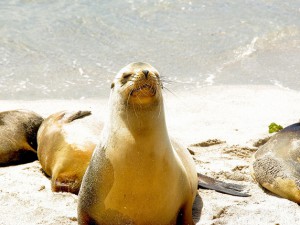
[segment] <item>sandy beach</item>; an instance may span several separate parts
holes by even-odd
[[[199,190],[203,203],[202,215],[198,224],[203,225],[247,224],[264,225],[291,225],[300,223],[300,208],[297,204],[273,195],[259,187],[250,176],[249,166],[251,162],[251,157],[257,149],[257,142],[270,136],[268,132],[268,125],[272,122],[278,123],[284,127],[300,120],[300,92],[272,86],[252,86],[210,86],[186,92],[165,93],[164,97],[168,129],[170,135],[179,139],[187,147],[195,152],[194,156],[198,172],[229,182],[246,185],[251,197],[236,197],[223,194],[210,190]],[[50,180],[42,173],[40,164],[37,160],[31,163],[0,168],[0,210],[1,214],[0,225],[32,225],[39,224],[48,225],[67,224],[73,225],[77,224],[77,196],[69,193],[52,193],[50,185]],[[100,120],[104,120],[107,113],[107,99],[90,99],[88,100],[49,100],[27,101],[10,101],[0,100],[0,111],[16,109],[30,109],[45,117],[60,110],[91,110]],[[191,145],[214,139],[219,140],[223,143],[204,147],[192,147]]]

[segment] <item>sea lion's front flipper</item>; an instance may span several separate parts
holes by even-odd
[[[67,116],[65,119],[66,119],[66,123],[69,123],[75,120],[83,118],[87,116],[90,116],[91,115],[91,111],[77,111],[77,112]]]
[[[192,211],[192,215],[194,223],[197,224],[200,220],[202,210],[203,206],[203,202],[198,192],[197,194],[194,201]]]
[[[198,179],[199,179],[198,183],[198,187],[201,188],[210,189],[219,192],[235,196],[243,197],[247,197],[252,196],[245,192],[244,193],[245,187],[244,185],[241,185],[219,181],[213,178],[198,173]]]

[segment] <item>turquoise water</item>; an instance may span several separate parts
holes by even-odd
[[[84,0],[1,0],[0,5],[0,99],[39,99],[60,98],[69,99],[90,98],[108,96],[110,83],[117,71],[132,61],[147,61],[158,69],[165,78],[170,90],[199,88],[209,85],[231,84],[236,85],[250,84],[263,85],[268,84],[290,89],[300,90],[300,1],[258,0],[245,1],[227,0],[196,1],[174,0],[139,1],[131,0],[100,1]]]

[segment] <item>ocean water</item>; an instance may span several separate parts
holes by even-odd
[[[0,99],[82,99],[108,96],[111,81],[119,69],[133,61],[147,61],[159,70],[170,90],[188,90],[210,85],[249,85],[275,85],[282,88],[300,90],[300,1],[264,0],[213,0],[207,1],[193,0],[62,0],[1,0],[0,5]]]

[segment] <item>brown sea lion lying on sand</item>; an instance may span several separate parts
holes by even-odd
[[[11,111],[5,111],[0,113],[0,165],[5,165],[21,163],[29,162],[37,159],[37,143],[36,138],[38,130],[43,120],[41,116],[31,111],[25,110],[13,110]]]

